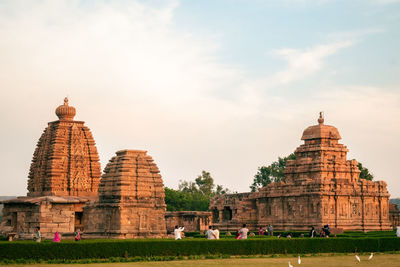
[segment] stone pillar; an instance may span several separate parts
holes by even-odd
[[[223,210],[222,210],[217,211],[219,212],[219,221],[220,223],[224,221],[223,218]]]

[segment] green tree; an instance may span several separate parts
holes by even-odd
[[[263,166],[259,167],[257,172],[255,176],[254,175],[253,183],[250,187],[252,192],[256,192],[258,188],[263,187],[273,182],[276,182],[285,181],[284,170],[285,169],[287,160],[291,160],[296,159],[296,157],[294,153],[293,153],[288,156],[282,158],[278,156],[278,160],[272,163],[271,165],[267,166]]]
[[[178,190],[170,189],[172,188],[165,187],[165,200],[167,207],[167,211],[190,211],[188,210],[197,211],[206,211],[208,210],[210,198],[216,195],[228,193],[230,191],[226,188],[224,188],[220,185],[215,185],[214,180],[209,172],[203,171],[202,170],[202,174],[197,177],[194,182],[192,181],[180,181],[180,184],[178,186]]]
[[[369,170],[367,168],[363,167],[362,163],[359,162],[358,165],[358,167],[360,171],[360,177],[358,178],[363,179],[364,179],[372,181],[374,178],[373,174],[369,172]]]

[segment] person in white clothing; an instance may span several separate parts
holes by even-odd
[[[183,230],[184,232],[184,227],[180,227],[177,225],[176,224],[174,232],[175,240],[179,240],[183,238],[181,236],[182,232]]]
[[[400,237],[400,226],[397,226],[397,232],[396,233],[397,237]]]
[[[212,231],[212,226],[209,226],[209,228],[206,233],[206,235],[207,239],[211,240],[212,239],[216,239],[216,236],[213,230]]]
[[[241,238],[239,239],[247,239],[247,235],[249,231],[249,230],[250,229],[246,228],[246,224],[243,224],[243,226],[239,231],[240,235],[241,233]]]
[[[215,239],[219,239],[220,232],[219,231],[217,227],[215,225],[214,229]]]

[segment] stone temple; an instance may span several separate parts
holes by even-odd
[[[146,151],[138,150],[123,150],[117,152],[107,165],[100,183],[99,194],[99,201],[85,207],[85,234],[101,237],[105,236],[121,238],[150,237],[166,237],[165,211],[166,207],[164,200],[164,187],[158,167],[153,161],[152,157],[148,155]]]
[[[264,227],[269,224],[273,225],[275,229],[288,230],[305,230],[312,226],[321,227],[327,223],[332,227],[347,230],[360,230],[364,231],[381,230],[390,230],[389,211],[389,195],[386,183],[382,181],[374,182],[359,178],[360,173],[355,160],[347,160],[346,156],[348,151],[347,147],[338,142],[341,138],[337,128],[325,124],[321,113],[317,125],[311,126],[304,130],[302,137],[304,143],[295,150],[296,160],[288,160],[285,171],[286,182],[272,183],[253,193],[232,194],[215,197],[210,203],[210,209],[213,213],[213,223],[217,225],[222,229],[235,230],[243,223],[247,223],[250,228]]]
[[[66,97],[64,104],[55,109],[59,120],[50,122],[38,142],[33,158],[29,174],[27,196],[4,201],[3,218],[0,227],[1,232],[6,235],[17,236],[22,239],[31,239],[37,227],[40,227],[43,238],[52,238],[56,231],[70,236],[77,228],[84,232],[86,237],[133,238],[138,237],[162,237],[166,235],[166,229],[164,216],[166,207],[164,200],[164,186],[158,169],[152,158],[145,151],[131,150],[124,150],[117,152],[117,156],[112,158],[106,167],[102,178],[98,154],[92,134],[82,121],[74,121],[76,111],[74,107],[70,106]]]
[[[384,181],[373,182],[358,178],[360,173],[356,160],[346,160],[348,149],[338,142],[342,137],[334,126],[325,125],[322,116],[318,119],[318,124],[307,128],[301,139],[305,142],[295,150],[296,160],[288,160],[285,171],[286,182],[272,183],[253,193],[228,194],[216,197],[210,201],[210,212],[179,211],[166,213],[164,186],[159,169],[147,152],[142,150],[120,150],[111,159],[101,175],[99,157],[93,136],[83,122],[73,120],[76,113],[75,107],[70,106],[66,97],[64,104],[55,109],[59,120],[49,123],[39,140],[33,158],[28,177],[28,196],[4,201],[3,218],[0,227],[0,233],[9,236],[16,236],[21,239],[32,239],[37,227],[40,227],[43,238],[52,238],[56,230],[66,237],[71,236],[76,229],[80,229],[86,238],[119,238],[166,237],[167,231],[172,231],[175,224],[184,225],[188,231],[206,230],[211,222],[222,230],[237,230],[243,222],[253,229],[271,224],[277,229],[296,230],[304,230],[311,226],[320,227],[328,223],[331,227],[347,230],[390,230],[388,194]]]

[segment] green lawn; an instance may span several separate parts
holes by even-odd
[[[76,267],[106,267],[117,266],[121,267],[126,266],[131,266],[135,267],[144,266],[164,266],[169,267],[182,266],[227,266],[231,267],[238,266],[288,266],[289,260],[293,266],[299,266],[296,257],[283,257],[271,258],[267,257],[265,258],[241,258],[219,259],[195,260],[165,261],[161,262],[145,262],[123,263],[115,263],[85,264],[71,264]],[[311,256],[303,257],[302,260],[301,266],[320,267],[340,266],[344,267],[351,266],[387,266],[389,267],[400,266],[400,254],[382,254],[374,255],[373,259],[369,261],[368,259],[369,255],[360,255],[361,261],[359,264],[354,255],[337,255],[333,256],[326,254],[321,256]],[[38,264],[34,265],[6,265],[9,266],[33,266],[37,267],[41,266],[46,267],[56,267],[71,266],[66,264]]]

